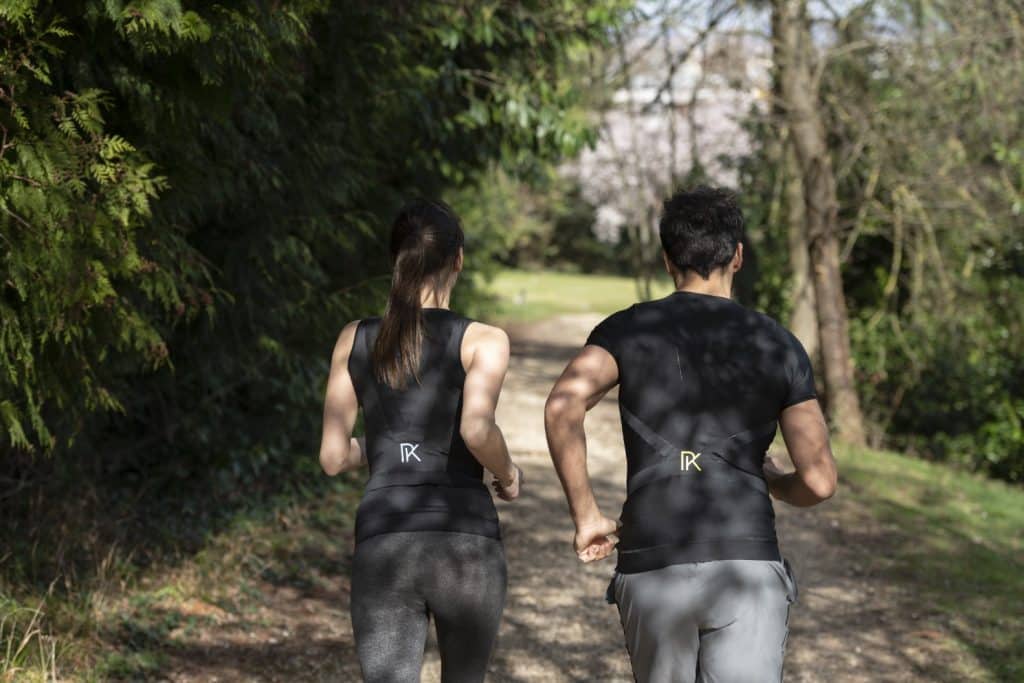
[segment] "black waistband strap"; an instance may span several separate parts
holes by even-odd
[[[364,490],[369,491],[395,486],[437,485],[458,488],[486,488],[481,478],[458,472],[423,470],[391,471],[380,471],[372,474]]]

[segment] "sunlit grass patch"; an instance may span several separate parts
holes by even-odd
[[[12,600],[0,595],[0,682],[23,681],[27,683],[56,681],[57,640],[44,631],[42,605],[31,608],[23,606]]]
[[[632,278],[612,275],[596,275],[565,273],[544,271],[503,270],[484,289],[495,296],[495,304],[488,318],[495,320],[529,321],[566,313],[594,313],[606,315],[627,307],[640,299],[636,283]],[[670,280],[667,276],[654,282],[652,294],[654,298],[665,296],[674,289]]]
[[[984,662],[985,670],[966,668],[958,674],[965,680],[996,681],[1024,680],[1024,524],[1024,490],[944,466],[893,453],[841,448],[838,454],[842,477],[854,488],[856,497],[867,504],[881,520],[891,524],[900,538],[889,549],[895,570],[921,594],[922,604],[941,612],[957,646],[970,654],[961,664],[972,668],[971,662]]]
[[[157,680],[206,629],[228,623],[244,628],[263,628],[259,614],[264,605],[267,584],[309,587],[315,584],[331,587],[345,571],[359,489],[352,474],[310,487],[300,485],[273,499],[237,511],[220,528],[205,530],[200,548],[168,553],[143,569],[130,562],[130,552],[113,546],[86,577],[57,582],[50,589],[24,580],[19,583],[15,571],[1,578],[17,593],[5,593],[0,583],[0,683],[47,681]]]
[[[247,629],[264,628],[259,612],[267,599],[264,590],[267,584],[310,588],[319,582],[329,587],[345,569],[358,494],[350,474],[321,488],[287,496],[258,509],[238,513],[227,527],[209,536],[202,549],[179,566],[152,572],[104,610],[102,617],[104,640],[116,648],[105,653],[94,666],[97,674],[111,677],[144,678],[159,674],[179,647],[186,647],[203,628],[215,624]]]

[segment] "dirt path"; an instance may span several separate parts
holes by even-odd
[[[565,316],[513,330],[513,359],[499,409],[499,422],[525,475],[524,497],[511,504],[499,502],[509,565],[509,595],[491,677],[495,681],[632,681],[615,608],[602,600],[613,565],[611,560],[595,565],[581,565],[570,551],[571,526],[562,493],[547,454],[541,414],[546,394],[565,363],[598,319],[591,316]],[[943,679],[944,662],[955,655],[942,648],[943,632],[908,590],[877,577],[886,569],[887,531],[856,502],[855,492],[843,490],[833,500],[809,511],[778,506],[779,532],[783,550],[795,567],[802,595],[792,614],[786,680],[799,683],[828,682],[931,681]],[[347,583],[342,577],[304,589],[265,587],[260,614],[249,615],[245,628],[226,619],[216,631],[201,629],[193,635],[195,647],[179,648],[170,681],[324,680],[357,681],[359,677],[347,614]],[[589,464],[598,500],[606,514],[617,515],[624,493],[625,470],[615,397],[610,395],[587,416]],[[429,642],[423,681],[439,681],[439,662],[433,641]]]

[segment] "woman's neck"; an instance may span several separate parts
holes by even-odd
[[[449,309],[451,289],[447,289],[443,291],[437,291],[433,288],[425,288],[421,293],[421,306],[424,308],[432,308]]]

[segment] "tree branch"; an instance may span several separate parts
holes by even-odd
[[[662,97],[672,85],[673,80],[679,68],[689,59],[692,54],[706,39],[723,20],[737,9],[736,4],[729,4],[710,19],[706,27],[699,32],[695,40],[683,50],[669,66],[668,74],[650,102],[644,106],[642,113],[648,113],[655,107]]]

